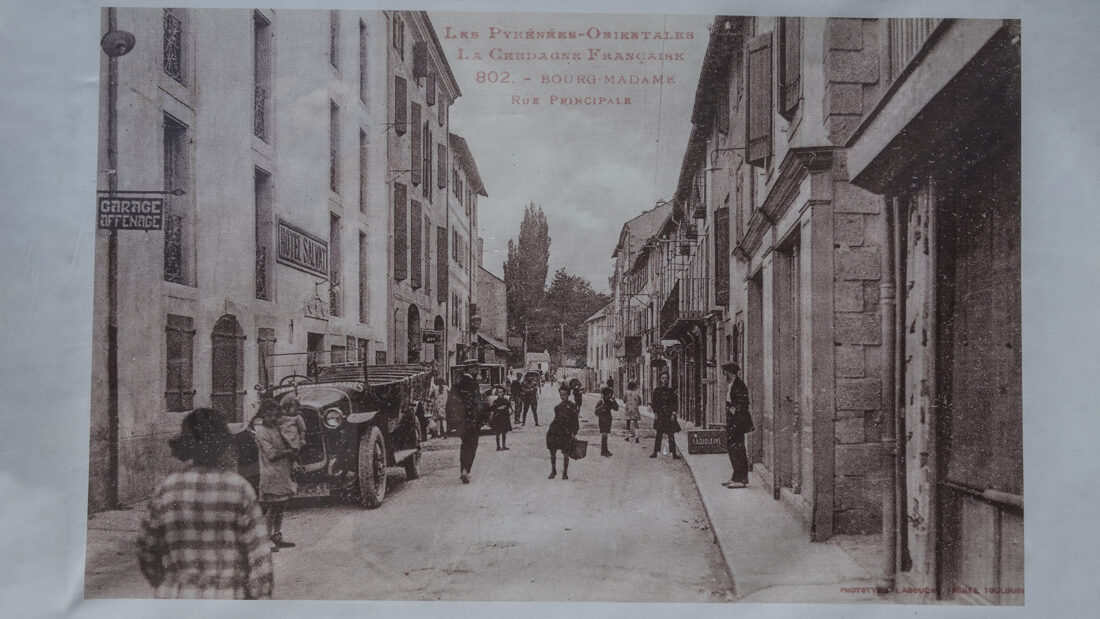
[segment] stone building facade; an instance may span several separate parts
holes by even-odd
[[[89,507],[92,511],[139,500],[178,463],[169,455],[165,441],[176,433],[186,411],[210,405],[237,422],[251,418],[259,399],[253,385],[275,382],[288,373],[270,355],[306,351],[377,364],[410,358],[407,336],[395,337],[394,294],[429,315],[438,315],[440,306],[422,290],[394,291],[394,208],[397,183],[407,182],[414,158],[407,110],[399,114],[396,77],[405,76],[406,98],[430,109],[433,161],[445,160],[449,122],[446,109],[459,93],[425,14],[417,12],[230,10],[105,8],[102,29],[132,33],[137,44],[126,55],[101,60],[99,197],[160,196],[165,200],[162,230],[96,231]],[[431,201],[411,182],[405,192],[422,203],[418,229],[446,224],[446,198],[441,179],[431,176]],[[414,76],[421,57],[435,79],[435,107],[427,103],[432,78]],[[434,244],[422,247],[423,266],[434,262]]]

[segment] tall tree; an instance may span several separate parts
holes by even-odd
[[[559,268],[555,273],[547,292],[542,312],[538,312],[541,322],[539,331],[541,336],[548,340],[545,347],[553,352],[558,352],[575,357],[583,357],[586,352],[586,333],[585,320],[606,305],[611,300],[608,295],[597,293],[586,279],[568,273],[564,268]]]
[[[532,311],[542,304],[548,271],[550,240],[546,218],[541,207],[531,202],[526,208],[519,232],[518,242],[508,241],[508,254],[504,267],[504,278],[506,283],[508,322],[515,335],[522,334],[525,326],[530,326],[533,320]]]

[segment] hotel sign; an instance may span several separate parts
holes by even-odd
[[[320,277],[327,279],[329,275],[329,250],[327,242],[296,227],[280,219],[278,225],[277,261]]]

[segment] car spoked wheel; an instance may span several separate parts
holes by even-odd
[[[368,508],[375,508],[381,505],[385,497],[387,487],[385,446],[380,430],[372,426],[360,436],[358,456],[358,476],[360,501],[362,505]]]

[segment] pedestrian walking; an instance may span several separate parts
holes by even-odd
[[[259,422],[255,426],[255,433],[254,437],[258,450],[260,504],[266,518],[267,528],[274,551],[284,548],[294,547],[296,544],[284,540],[281,529],[286,508],[290,498],[297,494],[297,485],[293,478],[293,470],[298,457],[298,450],[290,446],[279,429],[280,407],[275,404],[274,400],[266,400],[260,404]]]
[[[468,364],[464,368],[463,373],[452,389],[448,399],[448,419],[456,420],[457,429],[461,439],[460,454],[460,481],[468,484],[480,437],[480,429],[485,421],[485,412],[478,382],[472,374],[472,365]]]
[[[557,451],[562,451],[563,459],[562,479],[567,481],[570,455],[575,437],[579,430],[579,411],[575,404],[569,400],[570,390],[563,384],[559,389],[561,401],[554,409],[555,416],[548,429],[546,437],[546,445],[550,453],[551,467],[549,479],[553,479],[557,476],[556,461]]]
[[[541,386],[539,377],[534,374],[528,374],[523,381],[523,404],[522,425],[525,425],[528,410],[531,411],[535,427],[539,426],[537,414],[538,404],[538,398]]]
[[[625,440],[628,441],[633,437],[636,443],[640,442],[639,433],[639,425],[641,417],[640,412],[640,407],[642,400],[640,392],[638,390],[636,382],[630,381],[627,386],[627,390],[624,395],[624,399],[626,427],[626,433]]]
[[[674,459],[681,459],[677,452],[674,434],[681,429],[676,416],[678,405],[678,397],[675,391],[669,386],[670,380],[668,373],[661,375],[659,386],[654,390],[652,398],[652,406],[654,414],[654,428],[657,433],[651,458],[657,458],[660,448],[662,436],[668,435],[669,449]]]
[[[522,374],[516,371],[515,377],[510,383],[511,400],[514,410],[514,424],[519,426],[521,413],[523,406],[523,393]]]
[[[262,513],[252,486],[234,470],[233,460],[229,453],[232,438],[222,414],[211,409],[200,407],[182,420],[181,434],[169,442],[173,456],[190,464],[185,471],[169,474],[155,489],[142,522],[137,545],[140,570],[153,589],[156,598],[260,599],[271,597],[273,585],[271,551]]]
[[[748,485],[749,464],[745,444],[745,435],[755,429],[749,410],[749,398],[747,386],[740,376],[741,369],[738,363],[729,362],[722,365],[722,369],[730,383],[726,399],[726,421],[727,449],[732,471],[731,479],[722,485],[732,488],[742,488]]]
[[[575,404],[579,412],[582,405],[583,397],[583,391],[581,381],[577,378],[573,378],[570,383],[571,393]]]
[[[491,428],[495,436],[497,451],[509,450],[506,444],[506,437],[511,428],[511,404],[505,393],[503,385],[494,385],[493,389],[494,393],[489,404],[490,422]]]
[[[596,405],[595,411],[601,435],[601,456],[610,458],[613,454],[609,451],[608,444],[608,439],[611,431],[612,417],[612,412],[619,409],[618,404],[614,398],[612,388],[608,387],[604,387],[601,392],[601,399]]]

